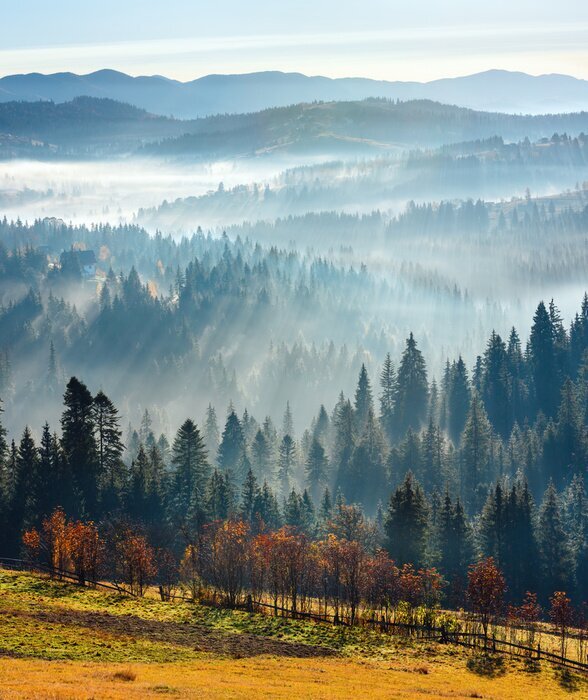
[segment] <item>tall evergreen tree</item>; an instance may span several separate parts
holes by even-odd
[[[400,565],[407,563],[412,563],[418,568],[426,563],[426,551],[428,527],[428,506],[423,491],[410,472],[406,476],[403,484],[395,491],[391,497],[385,524],[385,530],[387,538],[387,548],[392,558]]]
[[[392,440],[394,435],[394,405],[396,381],[396,375],[394,366],[389,353],[386,356],[380,375],[380,385],[381,389],[380,400],[380,419],[383,429],[388,440]]]
[[[363,433],[369,412],[373,410],[373,401],[371,387],[365,364],[362,364],[355,394],[355,404],[354,402],[356,432],[360,435]]]
[[[285,434],[280,444],[278,462],[278,481],[282,494],[286,495],[289,491],[293,480],[296,463],[296,446],[293,439],[289,434]]]
[[[118,411],[111,400],[100,390],[93,399],[93,419],[95,430],[95,436],[97,448],[98,466],[98,472],[102,481],[103,488],[107,489],[113,493],[117,490],[122,490],[124,469],[122,460],[122,456],[125,449],[121,439],[122,433]]]
[[[449,436],[455,446],[459,444],[468,414],[471,398],[471,394],[467,370],[464,362],[460,354],[458,361],[452,365],[448,379],[447,400],[447,426]]]
[[[212,404],[209,404],[207,408],[204,424],[204,439],[209,456],[210,454],[211,461],[215,461],[220,441],[220,435],[216,412]]]
[[[227,418],[218,452],[218,462],[219,466],[224,473],[230,473],[238,483],[242,483],[246,473],[241,474],[242,459],[245,452],[245,442],[240,422],[234,410],[231,410]]]
[[[554,485],[550,483],[546,491],[540,508],[538,534],[543,590],[545,598],[555,591],[565,591],[570,590],[574,580],[573,559],[570,548],[567,534],[564,529],[560,504],[560,500]]]
[[[309,449],[305,467],[306,479],[312,499],[317,502],[328,481],[328,461],[325,453],[325,449],[321,444],[319,440],[315,437],[310,444],[310,449]]]
[[[92,396],[85,384],[79,381],[76,377],[72,377],[67,385],[64,400],[65,409],[61,417],[62,435],[62,447],[82,502],[78,504],[78,515],[84,513],[89,517],[96,517],[98,509],[100,478],[100,466],[95,435],[94,410],[94,404]]]
[[[527,351],[535,400],[535,411],[541,411],[548,417],[554,416],[557,408],[559,379],[557,371],[555,347],[555,332],[552,321],[544,302],[540,302],[534,316]]]
[[[473,393],[470,409],[461,440],[461,482],[465,502],[470,513],[474,513],[480,510],[487,487],[491,477],[489,473],[490,467],[490,457],[492,436],[490,424],[482,403],[477,393]]]
[[[172,448],[172,457],[173,475],[172,479],[173,497],[173,516],[175,520],[182,523],[186,522],[188,518],[200,520],[205,507],[205,491],[210,472],[204,441],[197,426],[191,419],[187,419],[178,430]]]
[[[428,400],[428,387],[425,361],[417,345],[412,332],[406,343],[406,347],[402,356],[397,375],[394,408],[394,420],[399,435],[403,436],[409,428],[419,430],[426,419]]]

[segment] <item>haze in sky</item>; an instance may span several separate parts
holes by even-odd
[[[100,3],[81,3],[74,0],[27,0],[2,7],[2,44],[0,50],[0,74],[67,71],[85,73],[104,68],[118,69],[134,75],[155,73],[186,81],[210,73],[240,73],[264,70],[298,71],[335,77],[360,76],[392,80],[428,80],[498,68],[533,73],[564,73],[588,79],[588,4],[580,0],[563,0],[559,3],[513,2],[474,3],[458,0],[442,3],[430,0],[411,4],[382,0],[365,0],[361,3],[320,0],[309,2],[286,0],[279,2],[230,0],[220,3],[186,0],[128,0],[104,0]]]

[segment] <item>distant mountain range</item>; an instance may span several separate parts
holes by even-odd
[[[373,97],[405,100],[428,99],[478,110],[533,114],[556,113],[588,110],[588,81],[557,74],[533,76],[524,73],[494,70],[463,77],[442,79],[425,83],[379,81],[362,78],[333,79],[319,76],[310,77],[297,73],[265,72],[237,75],[209,75],[190,82],[182,82],[159,76],[134,77],[112,70],[102,70],[85,75],[70,73],[10,75],[0,79],[0,102],[48,100],[66,102],[80,96],[103,97],[126,102],[156,114],[188,119],[216,114],[254,112],[268,108],[315,101],[353,101]]]

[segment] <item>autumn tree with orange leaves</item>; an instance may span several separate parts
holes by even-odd
[[[474,611],[479,617],[485,640],[487,640],[489,625],[502,608],[504,595],[506,590],[505,580],[503,575],[496,565],[493,558],[489,557],[471,566],[468,573],[468,582],[467,595]]]

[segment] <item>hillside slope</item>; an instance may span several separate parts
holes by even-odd
[[[548,668],[528,670],[513,661],[498,662],[489,670],[460,649],[393,638],[373,633],[209,608],[186,603],[163,603],[153,598],[133,599],[53,582],[37,576],[0,570],[0,672],[3,699],[40,698],[156,698],[162,695],[201,698],[204,687],[208,698],[304,697],[323,698],[350,698],[365,696],[377,698],[498,697],[506,700],[541,696],[547,700],[562,697],[563,689],[579,691],[576,697],[585,696],[588,687],[583,679],[560,675]]]
[[[475,111],[425,100],[402,102],[378,99],[360,101],[308,103],[237,115],[222,115],[196,120],[180,120],[157,116],[127,104],[104,98],[80,97],[65,103],[42,102],[0,102],[0,147],[22,138],[29,144],[52,145],[57,153],[80,156],[139,152],[143,155],[166,157],[220,159],[279,153],[338,155],[353,154],[358,155],[418,147],[434,147],[446,144],[500,136],[508,141],[549,137],[555,132],[576,134],[588,131],[588,112],[560,115],[524,116]]]

